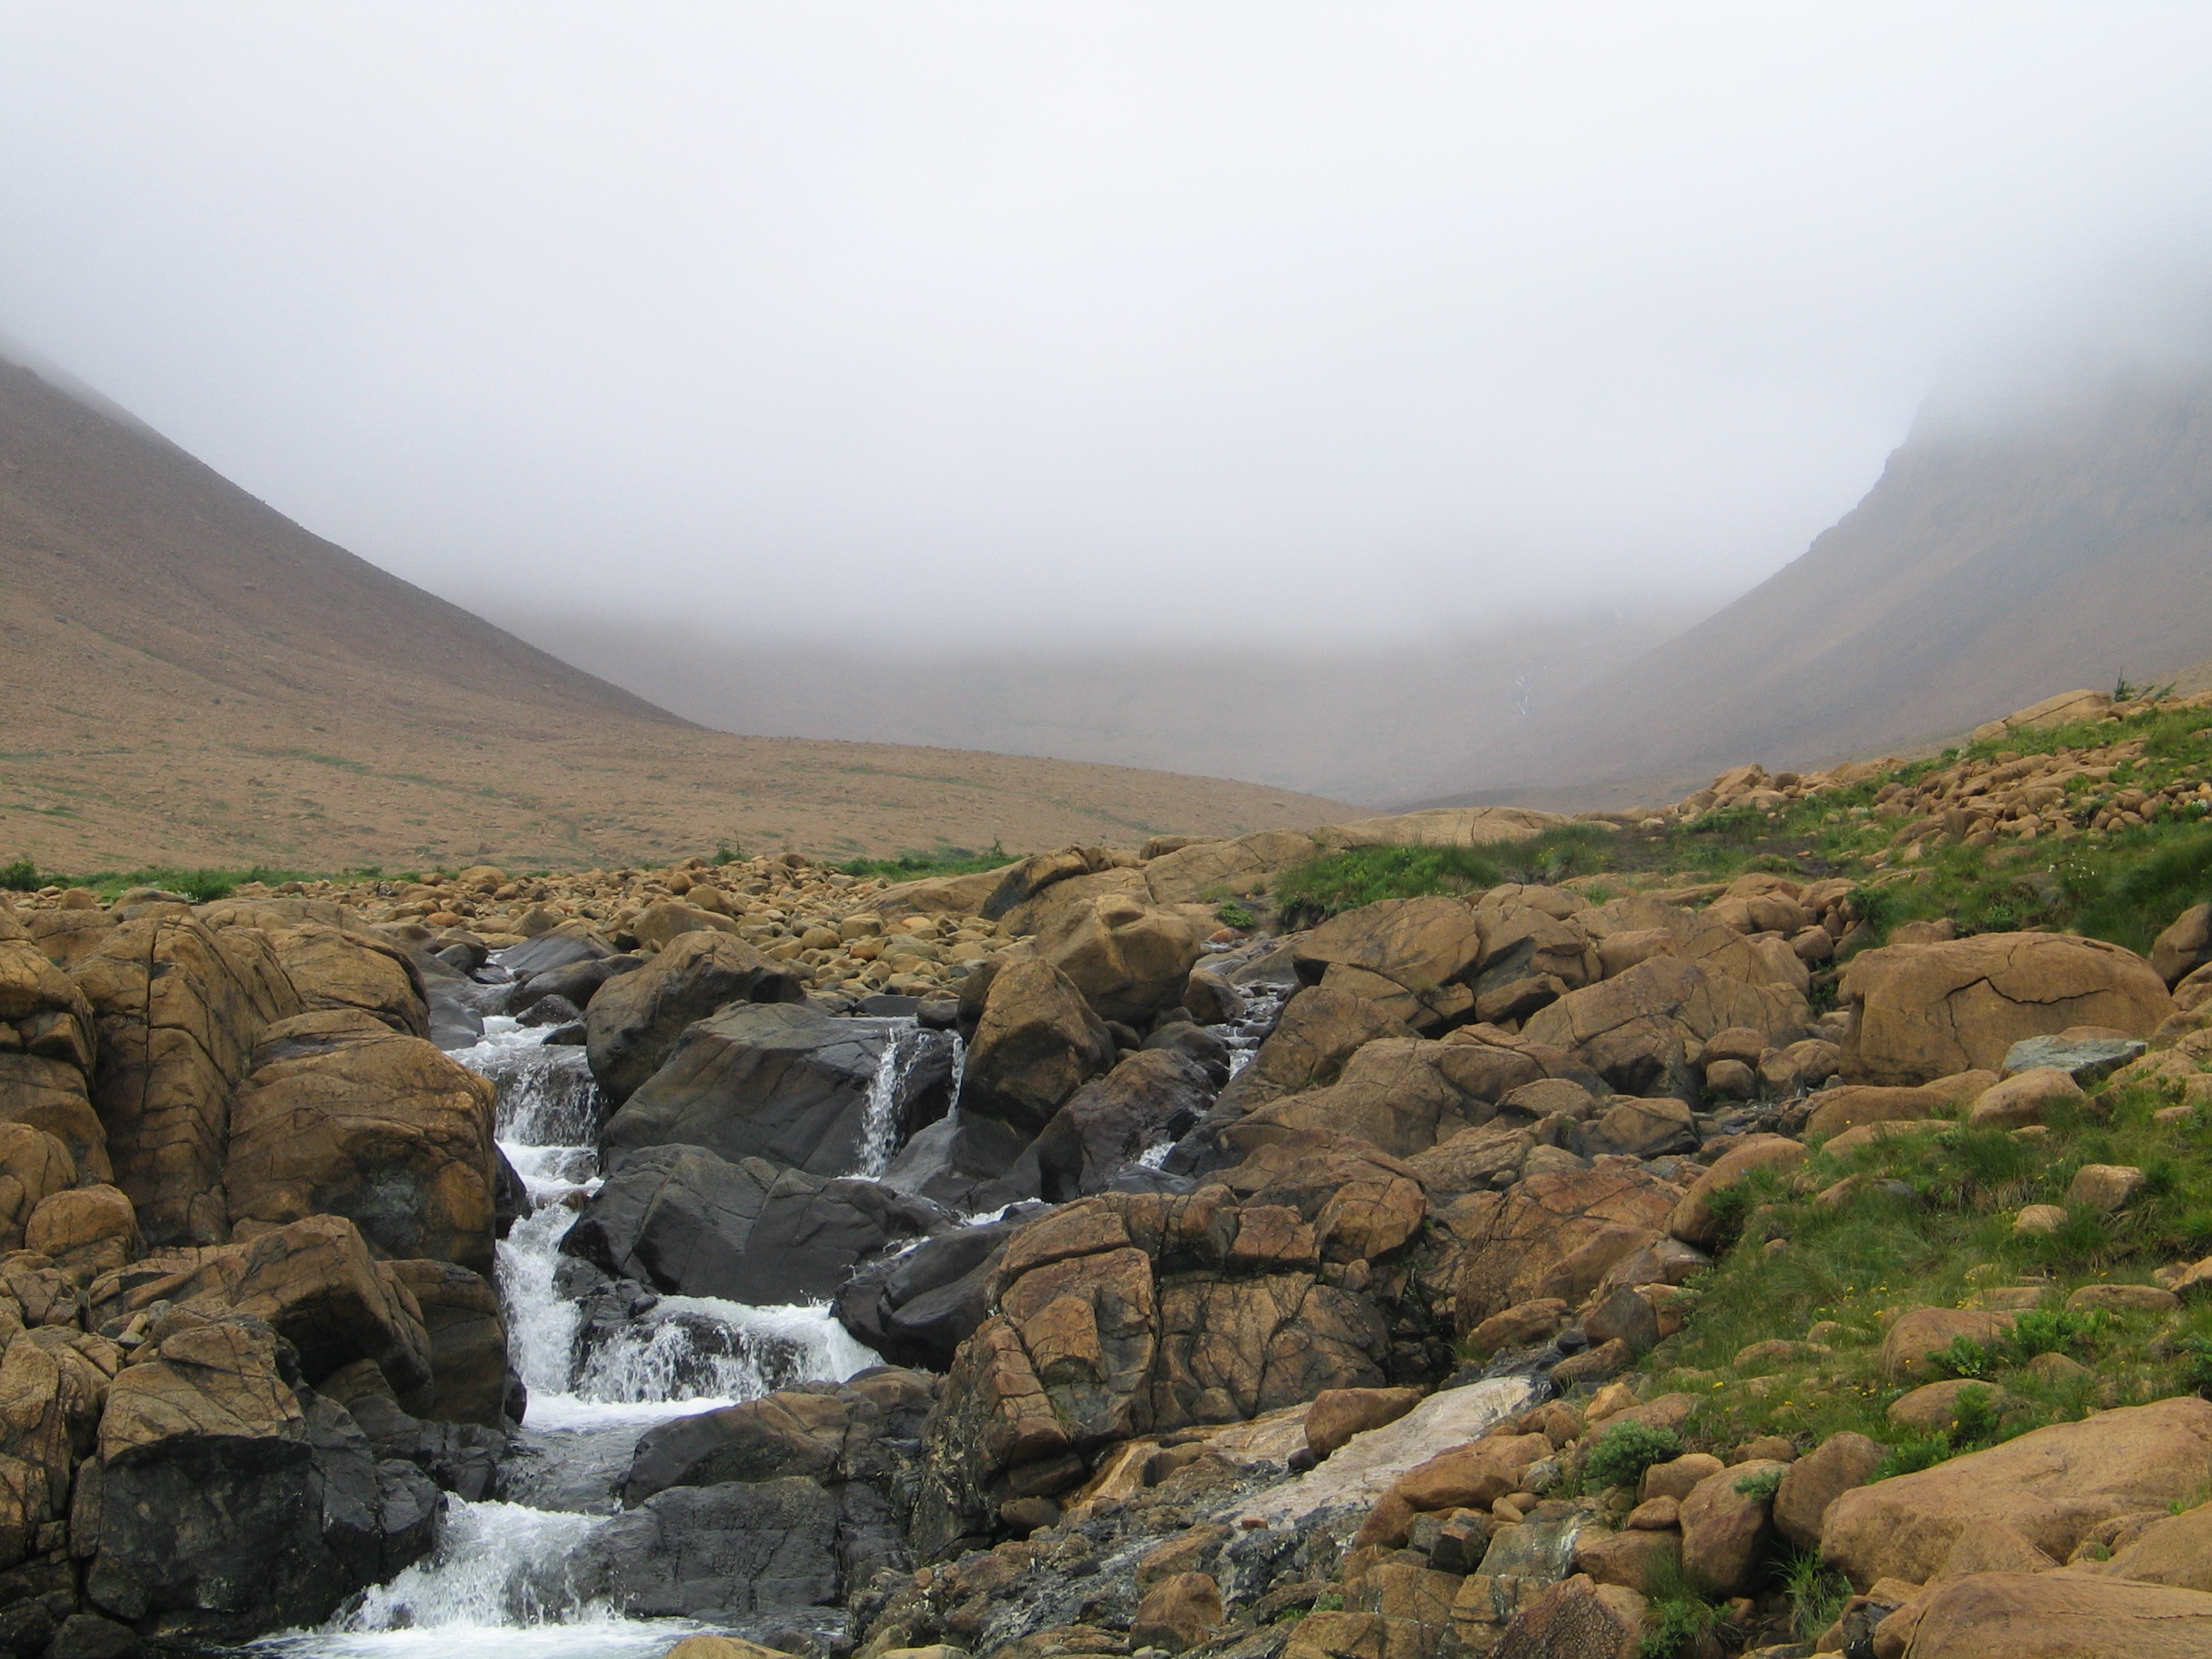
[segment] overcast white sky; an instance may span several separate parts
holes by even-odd
[[[0,328],[81,375],[288,514],[411,580],[463,599],[500,591],[722,628],[933,643],[1406,630],[1595,595],[1739,589],[1787,561],[1867,487],[1924,396],[1947,376],[2199,276],[2212,219],[2212,6],[2126,4],[1735,4],[1048,3],[95,3],[0,4]]]

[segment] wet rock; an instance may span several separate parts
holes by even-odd
[[[872,1144],[883,1153],[946,1109],[953,1051],[949,1037],[882,1021],[832,1017],[794,1003],[732,1006],[684,1030],[664,1064],[605,1124],[602,1142],[611,1153],[672,1144],[702,1147],[732,1163],[752,1158],[825,1177],[870,1166]],[[880,1067],[902,1042],[908,1054],[880,1121],[871,1120],[871,1093]],[[615,981],[593,1004],[595,1013],[612,996],[647,980],[648,970]]]
[[[435,1489],[409,1465],[378,1462],[351,1418],[329,1401],[296,1396],[280,1372],[276,1336],[254,1322],[204,1322],[159,1325],[155,1356],[128,1367],[112,1388],[100,1431],[100,1474],[94,1534],[74,1541],[90,1559],[85,1594],[104,1613],[134,1626],[155,1623],[170,1636],[233,1642],[288,1626],[319,1623],[358,1589],[395,1572],[429,1548],[435,1512]]]
[[[838,1293],[836,1304],[839,1319],[856,1339],[896,1364],[924,1366],[940,1372],[949,1367],[959,1345],[988,1316],[992,1273],[1012,1234],[1032,1216],[1024,1212],[997,1222],[939,1234],[894,1260],[888,1260],[856,1273]]]
[[[1127,1055],[1109,1073],[1084,1085],[1061,1107],[1004,1178],[979,1189],[974,1202],[984,1209],[1034,1195],[1055,1204],[1103,1190],[1146,1150],[1166,1146],[1189,1129],[1210,1103],[1212,1090],[1200,1065],[1171,1049],[1151,1048]]]
[[[887,1483],[901,1475],[906,1448],[915,1445],[935,1397],[935,1379],[915,1372],[880,1366],[865,1371],[836,1389],[780,1391],[758,1400],[657,1425],[641,1437],[621,1489],[623,1502],[635,1505],[670,1487],[714,1486],[802,1476],[830,1485],[852,1480]]]
[[[590,1537],[574,1564],[574,1578],[586,1595],[605,1597],[631,1617],[685,1617],[713,1624],[741,1624],[761,1613],[832,1604],[839,1599],[838,1506],[832,1494],[811,1479],[793,1475],[760,1482],[675,1487],[656,1493],[635,1510],[616,1516]]]
[[[764,1304],[827,1298],[843,1286],[855,1263],[894,1241],[919,1237],[949,1222],[938,1207],[873,1182],[848,1178],[825,1181],[753,1158],[734,1164],[701,1147],[652,1146],[623,1154],[562,1241],[562,1253],[592,1261],[611,1274],[640,1279],[665,1291]]]
[[[734,1003],[793,1004],[801,1001],[804,988],[789,971],[768,961],[744,942],[714,931],[680,934],[641,969],[605,981],[589,1001],[586,1044],[592,1071],[610,1099],[620,1105],[655,1074],[671,1056],[688,1028]]]

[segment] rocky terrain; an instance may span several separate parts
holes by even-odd
[[[472,1571],[516,1625],[610,1608],[716,1655],[1455,1659],[1458,1655],[2160,1655],[2212,1644],[2212,908],[2200,842],[2212,708],[2069,696],[1993,723],[1940,760],[1802,776],[1741,767],[1673,806],[1585,819],[1470,808],[1241,836],[1060,848],[993,870],[890,884],[791,854],[524,877],[485,864],[402,880],[243,884],[220,900],[46,885],[0,909],[0,1646],[58,1658],[230,1644],[283,1629],[401,1630],[437,1618],[441,1584]],[[1905,896],[2043,847],[2197,872],[2139,951],[2098,937],[1900,910]],[[1427,891],[1316,906],[1316,871],[1407,871]],[[658,1401],[650,1420],[577,1415],[591,1400]],[[493,1529],[529,1523],[534,1553],[484,1556]],[[1735,869],[1675,862],[1746,836]],[[1604,868],[1529,880],[1571,853]]]

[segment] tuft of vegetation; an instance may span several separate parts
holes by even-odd
[[[1505,879],[1497,864],[1466,848],[1360,848],[1312,860],[1283,874],[1274,884],[1275,900],[1287,927],[1310,926],[1336,914],[1390,899],[1481,891]]]
[[[1771,1502],[1778,1490],[1783,1476],[1781,1470],[1770,1469],[1757,1472],[1742,1477],[1734,1483],[1734,1490],[1738,1494],[1753,1498],[1763,1502]]]
[[[1782,1589],[1790,1605],[1793,1632],[1800,1642],[1811,1644],[1836,1621],[1852,1593],[1848,1579],[1837,1569],[1824,1563],[1816,1549],[1796,1552],[1785,1561],[1781,1572]]]
[[[29,892],[36,890],[43,884],[33,860],[21,859],[0,866],[0,890]]]
[[[1249,929],[1257,926],[1258,917],[1249,907],[1240,902],[1231,900],[1218,904],[1215,910],[1216,919],[1227,927],[1241,929]]]
[[[946,846],[927,854],[908,852],[889,859],[855,859],[835,866],[840,872],[857,878],[884,877],[898,882],[931,878],[972,874],[1001,868],[1017,860],[1018,855],[1010,854],[995,840],[991,848],[983,851]]]
[[[1679,1562],[1662,1559],[1651,1577],[1647,1627],[1638,1650],[1640,1659],[1679,1659],[1697,1650],[1726,1616],[1727,1608],[1686,1576]]]
[[[1649,1467],[1682,1456],[1685,1448],[1680,1437],[1672,1430],[1624,1422],[1602,1431],[1587,1451],[1583,1468],[1584,1490],[1601,1491],[1613,1486],[1635,1486]]]

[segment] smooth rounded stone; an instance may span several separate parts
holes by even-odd
[[[632,954],[613,954],[598,957],[590,957],[531,974],[520,981],[508,997],[507,1012],[518,1018],[532,1005],[548,996],[559,996],[577,1010],[586,1010],[597,993],[608,981],[646,967],[646,958]]]
[[[1994,1385],[1966,1379],[1948,1379],[1914,1389],[1892,1403],[1886,1413],[1887,1419],[1896,1426],[1925,1434],[1951,1430],[1958,1421],[1961,1395],[1972,1391],[1994,1412],[2012,1404],[2012,1397]]]
[[[579,933],[547,932],[531,938],[526,944],[498,952],[498,963],[520,980],[579,963],[613,956],[612,948],[598,939]]]
[[[1589,1119],[1596,1110],[1596,1101],[1589,1089],[1568,1079],[1545,1078],[1510,1089],[1498,1102],[1499,1115],[1513,1115],[1537,1121],[1559,1114],[1577,1122]]]
[[[1688,1105],[1670,1097],[1614,1097],[1593,1121],[1583,1127],[1583,1150],[1594,1155],[1606,1152],[1649,1159],[1672,1152],[1694,1151],[1699,1142],[1694,1118]]]
[[[2013,1231],[2017,1234],[2046,1234],[2053,1232],[2067,1220],[2068,1212],[2061,1205],[2035,1204],[2024,1206],[2016,1213]]]
[[[1720,1472],[1724,1466],[1718,1458],[1705,1453],[1690,1453],[1674,1459],[1646,1467],[1638,1492],[1641,1502],[1648,1503],[1662,1497],[1683,1500],[1705,1480]]]
[[[2014,1071],[1975,1098],[1967,1118],[1976,1127],[2012,1127],[2043,1122],[2054,1106],[2082,1104],[2087,1098],[2073,1075],[2059,1066],[2044,1065]]]
[[[578,1023],[582,1018],[582,1011],[565,997],[556,994],[550,994],[535,1000],[522,1012],[516,1017],[520,1024],[526,1028],[550,1026],[557,1027]]]
[[[1889,1448],[1864,1436],[1845,1431],[1829,1437],[1813,1450],[1792,1462],[1777,1490],[1771,1515],[1778,1531],[1800,1548],[1816,1547],[1827,1508],[1844,1492],[1868,1484],[1887,1455]]]
[[[1705,1082],[1706,1093],[1714,1099],[1741,1101],[1752,1099],[1757,1094],[1759,1078],[1752,1063],[1735,1059],[1723,1059],[1711,1062],[1705,1066]]]
[[[2147,1178],[2144,1170],[2131,1165],[2083,1164],[2070,1182],[2067,1194],[2068,1202],[2085,1205],[2107,1214],[2124,1206],[2141,1188]]]
[[[2097,1284],[2080,1286],[2068,1298],[2065,1308],[2073,1311],[2131,1311],[2168,1313],[2179,1310],[2181,1299],[2172,1291],[2154,1285],[2134,1284]]]

